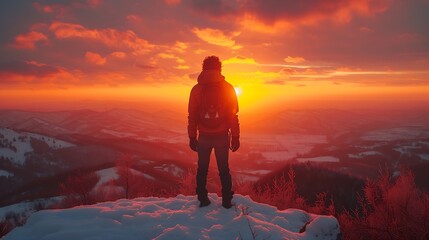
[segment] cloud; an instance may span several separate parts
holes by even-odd
[[[190,68],[189,66],[185,65],[179,65],[175,67],[175,69],[184,70],[186,70]]]
[[[55,67],[49,66],[45,64],[39,63],[35,61],[9,61],[5,62],[0,62],[0,73],[4,74],[8,74],[29,75],[39,77],[46,77],[48,76],[59,72],[59,69]]]
[[[153,70],[157,68],[152,65],[144,64],[136,64],[135,66],[141,69],[148,70]]]
[[[186,42],[176,41],[175,45],[172,47],[172,51],[173,50],[180,53],[184,53],[188,48],[188,44]]]
[[[60,85],[68,84],[72,84],[78,81],[79,77],[77,73],[70,72],[65,69],[58,67],[50,66],[46,64],[40,63],[36,61],[9,61],[7,62],[0,62],[0,84],[30,84],[49,83],[62,84]]]
[[[172,6],[177,5],[181,3],[181,0],[164,0],[164,2],[168,5]]]
[[[164,59],[170,59],[174,60],[179,63],[184,63],[185,61],[185,60],[173,54],[167,53],[159,53],[158,56],[159,58]]]
[[[114,51],[116,52],[113,52],[109,55],[112,57],[119,59],[125,59],[127,56],[128,55],[124,52],[118,51]]]
[[[130,22],[137,24],[141,24],[143,21],[143,20],[140,16],[132,14],[129,15],[125,18]]]
[[[48,37],[44,34],[36,31],[30,31],[30,32],[23,34],[18,35],[15,39],[14,43],[10,46],[19,49],[35,49],[36,47],[36,43],[41,42],[48,43],[49,41]]]
[[[208,28],[196,28],[196,27],[192,29],[192,32],[197,35],[197,37],[206,42],[215,45],[226,47],[228,47],[232,49],[239,49],[243,47],[236,44],[235,40],[232,39],[240,34],[240,32],[236,32],[228,36],[222,31],[218,29]]]
[[[280,20],[287,21],[299,21],[299,23],[309,24],[328,19],[337,22],[348,22],[352,18],[354,14],[366,15],[370,15],[384,11],[388,7],[389,0],[365,0],[361,1],[351,0],[332,0],[328,1],[324,0],[309,0],[304,2],[302,1],[288,1],[266,0],[248,0],[243,7],[246,12],[256,17],[262,21],[268,23],[273,23]]]
[[[93,8],[93,9],[99,6],[102,2],[101,0],[85,0],[83,1],[52,1],[55,3],[50,4],[46,3],[34,2],[32,5],[35,9],[41,12],[48,14],[55,14],[58,16],[63,16],[67,13],[73,12],[73,10],[78,10],[86,8]]]
[[[98,65],[104,65],[107,61],[105,57],[104,59],[101,55],[89,51],[85,53],[85,57],[88,62]]]
[[[133,51],[133,54],[137,55],[147,53],[153,49],[154,45],[150,44],[148,41],[137,36],[134,32],[130,30],[126,31],[119,31],[115,29],[111,28],[103,29],[88,29],[83,26],[78,24],[59,22],[55,22],[50,25],[49,29],[54,32],[55,36],[59,39],[77,38],[99,42],[104,44],[109,47],[116,49],[129,49]]]
[[[302,57],[293,57],[289,56],[283,60],[287,63],[291,63],[296,64],[305,62],[305,59]]]
[[[222,61],[223,64],[245,64],[258,65],[258,63],[252,58],[248,58],[240,56],[236,56]]]
[[[285,80],[275,79],[277,80],[268,80],[264,82],[265,84],[276,85],[285,85]]]
[[[187,3],[189,5],[198,13],[207,15],[211,17],[218,18],[220,18],[237,14],[238,2],[240,1],[220,0],[203,0],[205,1],[197,0],[188,0]]]

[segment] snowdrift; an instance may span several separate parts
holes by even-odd
[[[233,203],[236,205],[229,209],[224,209],[221,205],[221,198],[214,194],[208,195],[213,204],[200,209],[195,196],[187,196],[179,195],[174,198],[138,198],[130,200],[123,199],[118,201],[58,210],[46,210],[34,213],[23,227],[16,228],[6,236],[4,240],[20,240],[24,239],[53,240],[98,239],[102,240],[125,239],[129,240],[138,239],[170,239],[273,239],[337,239],[340,233],[339,225],[337,219],[331,216],[314,215],[298,209],[289,209],[281,211],[269,205],[254,202],[248,196],[234,195]]]

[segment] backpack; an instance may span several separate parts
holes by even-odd
[[[226,119],[225,114],[225,101],[226,103],[225,96],[226,98],[225,91],[225,87],[220,83],[213,83],[209,84],[203,84],[202,86],[199,116],[200,114],[199,124],[209,128],[215,128],[221,125]]]

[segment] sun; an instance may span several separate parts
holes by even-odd
[[[243,92],[241,87],[237,86],[238,87],[234,87],[235,92],[237,96],[237,97],[241,96]]]

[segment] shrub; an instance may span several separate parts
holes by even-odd
[[[360,198],[359,207],[352,211],[345,211],[338,216],[343,232],[344,239],[424,239],[429,239],[429,198],[428,194],[421,191],[415,186],[413,174],[408,171],[394,179],[392,178],[389,172],[384,172],[377,180],[368,180],[364,190],[364,196]]]
[[[67,178],[66,182],[60,184],[60,190],[62,194],[66,195],[66,199],[63,201],[64,207],[74,206],[79,205],[85,205],[95,203],[95,196],[91,193],[95,185],[96,185],[100,178],[95,172],[86,173],[78,172],[76,175],[70,176]]]

